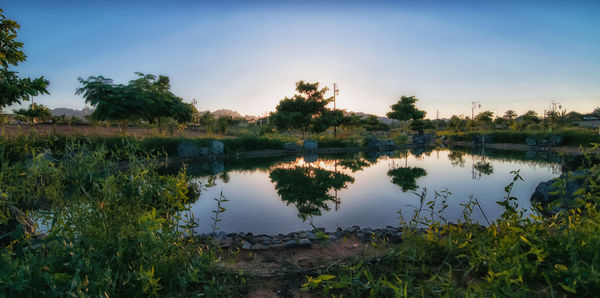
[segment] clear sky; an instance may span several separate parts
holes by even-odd
[[[23,76],[43,75],[50,80],[50,96],[39,96],[36,101],[52,107],[83,108],[84,100],[73,93],[78,86],[77,78],[100,74],[126,84],[137,72],[169,75],[173,92],[189,102],[196,97],[199,110],[226,108],[236,110],[243,114],[258,115],[273,110],[281,98],[292,95],[296,80],[317,81],[329,86],[336,82],[340,87],[338,108],[383,115],[401,95],[416,95],[419,99],[418,106],[428,112],[428,117],[435,118],[438,109],[442,118],[457,114],[470,115],[472,101],[479,101],[483,108],[501,114],[509,108],[521,113],[532,108],[542,114],[554,99],[570,110],[589,112],[600,104],[600,1],[529,2],[523,1],[283,1],[57,1],[8,0],[1,3],[5,15],[21,24],[19,35],[29,60],[15,69]]]

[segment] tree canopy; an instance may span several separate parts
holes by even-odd
[[[319,82],[311,83],[302,81],[296,82],[296,88],[297,94],[290,98],[286,97],[281,100],[277,106],[275,111],[270,114],[271,121],[279,130],[296,129],[301,130],[306,133],[310,130],[320,132],[325,130],[332,125],[339,125],[343,116],[341,112],[329,110],[326,106],[331,102],[332,98],[325,98],[325,94],[328,90],[327,86],[319,90]]]
[[[391,106],[391,111],[386,114],[388,118],[394,119],[402,121],[415,120],[419,120],[425,118],[426,112],[422,110],[417,109],[415,105],[418,100],[415,96],[401,96],[400,100],[396,103]]]
[[[418,130],[421,134],[423,129],[429,128],[433,128],[433,124],[431,122],[423,121],[423,119],[426,115],[425,111],[417,109],[415,104],[419,100],[414,96],[401,96],[400,100],[396,103],[391,106],[391,111],[385,115],[389,118],[404,121],[412,120],[411,127],[412,130]]]
[[[91,76],[86,79],[78,78],[83,87],[77,89],[76,94],[82,94],[86,102],[95,107],[95,111],[91,115],[95,120],[124,121],[145,119],[152,123],[163,117],[172,118],[181,123],[192,121],[194,110],[192,105],[183,102],[182,98],[176,96],[170,90],[170,81],[168,77],[160,75],[158,77],[150,74],[136,73],[137,79],[130,81],[127,85],[114,83],[112,79],[101,76]]]
[[[49,94],[47,88],[50,82],[42,76],[38,78],[20,78],[17,72],[8,70],[10,66],[16,66],[20,63],[26,61],[26,56],[22,50],[23,44],[16,40],[17,36],[17,30],[20,29],[20,25],[14,21],[6,18],[3,13],[3,9],[0,9],[0,110],[5,107],[15,103],[21,103],[22,100],[28,100],[32,96],[36,96],[42,94]]]

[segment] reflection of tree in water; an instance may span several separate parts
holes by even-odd
[[[411,190],[417,190],[418,186],[415,181],[419,178],[427,175],[427,171],[425,169],[417,167],[401,167],[392,169],[387,172],[387,175],[391,177],[393,183],[401,187],[402,191],[405,192]]]
[[[351,159],[343,159],[336,163],[339,165],[344,168],[351,170],[353,173],[357,171],[359,171],[365,168],[370,166],[371,164],[368,160],[361,158],[355,158]]]
[[[453,166],[457,166],[464,167],[465,163],[465,161],[464,157],[465,153],[458,151],[451,151],[448,153],[448,157],[451,162],[451,163]]]
[[[342,173],[317,168],[307,167],[295,166],[290,168],[279,168],[272,170],[269,176],[282,200],[288,204],[294,204],[298,210],[299,216],[303,221],[312,216],[318,216],[322,214],[322,210],[329,211],[328,202],[336,202],[336,197],[328,193],[331,190],[339,190],[345,188],[347,183],[353,183],[355,179],[350,176]]]
[[[486,175],[490,175],[494,172],[493,165],[492,167],[491,163],[485,161],[485,160],[483,161],[477,161],[474,165],[475,170],[476,170],[480,173]]]

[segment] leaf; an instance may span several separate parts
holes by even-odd
[[[533,244],[523,236],[520,236],[520,239],[524,242],[530,246],[533,246]]]
[[[560,271],[566,272],[567,270],[568,272],[568,268],[565,265],[561,264],[556,264],[555,263],[554,268]]]
[[[564,290],[568,292],[573,293],[575,294],[576,292],[576,290],[572,288],[561,283],[560,284],[560,285]]]
[[[324,281],[330,280],[336,277],[333,275],[321,275],[317,277],[321,280]]]

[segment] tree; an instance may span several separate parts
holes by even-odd
[[[481,125],[485,127],[490,126],[493,120],[493,112],[489,111],[484,111],[475,116],[475,120]]]
[[[15,103],[21,103],[21,99],[27,101],[30,97],[42,94],[49,94],[47,88],[50,82],[42,76],[34,79],[28,78],[19,78],[16,72],[8,70],[10,66],[16,66],[20,63],[25,61],[27,57],[21,49],[23,47],[23,43],[17,41],[17,30],[20,29],[20,25],[14,21],[6,18],[3,13],[3,9],[0,9],[0,111],[5,107]]]
[[[28,109],[25,109],[13,110],[14,113],[28,119],[33,123],[35,124],[36,120],[38,120],[45,121],[50,119],[51,117],[51,112],[49,108],[43,105],[39,104],[35,105],[31,104],[33,105],[29,105]]]
[[[507,110],[504,115],[503,118],[508,120],[512,120],[516,118],[517,117],[517,113],[513,110]]]
[[[297,94],[290,98],[286,97],[281,100],[277,106],[275,112],[270,113],[270,121],[280,130],[296,129],[300,130],[305,134],[310,130],[322,131],[324,126],[331,119],[318,119],[328,110],[326,106],[333,98],[325,98],[324,95],[328,90],[327,86],[319,90],[319,83],[308,83],[300,80],[296,85]]]
[[[194,110],[191,104],[184,103],[182,99],[173,94],[170,90],[170,79],[166,76],[158,76],[136,73],[139,77],[126,85],[114,83],[112,79],[101,76],[91,76],[86,79],[78,78],[82,86],[76,90],[76,94],[82,94],[86,102],[96,108],[91,117],[98,120],[117,121],[121,123],[122,127],[126,126],[128,121],[144,119],[152,123],[160,122],[162,118],[172,118],[181,124],[192,120]]]
[[[415,103],[419,100],[414,96],[401,96],[400,100],[395,104],[390,107],[392,110],[385,115],[389,118],[394,119],[401,121],[413,120],[414,121],[421,120],[425,117],[426,113],[425,111],[417,109]],[[411,130],[418,130],[420,135],[422,132],[422,127],[427,124],[421,123],[416,123],[415,126],[411,125]]]
[[[386,131],[390,130],[390,127],[384,123],[380,122],[376,115],[370,115],[365,119],[363,119],[363,125],[366,131]]]
[[[447,126],[452,129],[456,130],[457,131],[464,129],[466,126],[466,120],[464,119],[462,119],[455,115],[453,115],[450,119]]]
[[[523,121],[530,123],[536,123],[534,124],[540,123],[541,120],[536,112],[532,110],[530,110],[521,116],[521,117]]]
[[[392,178],[392,183],[398,185],[402,190],[404,192],[411,190],[417,190],[418,186],[415,181],[419,178],[427,175],[427,171],[425,169],[417,167],[398,167],[400,168],[390,169],[387,173],[387,175]]]
[[[334,202],[338,199],[330,193],[333,190],[340,190],[347,187],[347,183],[354,183],[354,178],[346,174],[308,166],[296,166],[289,168],[276,168],[270,172],[269,177],[274,184],[278,194],[287,205],[291,204],[295,205],[298,211],[298,217],[304,221],[312,217],[321,215],[323,210],[328,211],[329,209],[328,202]]]

